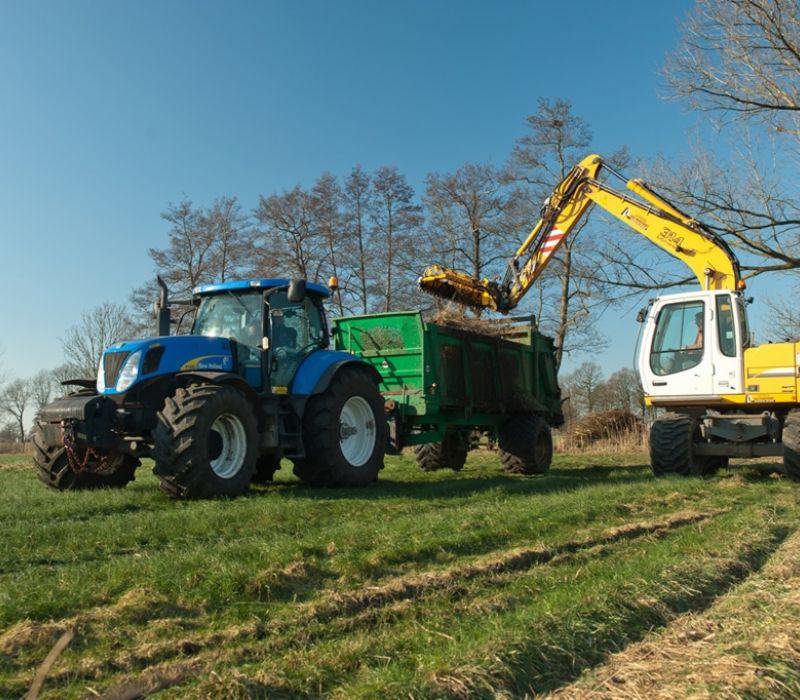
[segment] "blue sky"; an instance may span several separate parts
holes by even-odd
[[[167,227],[159,213],[185,196],[204,207],[221,195],[236,195],[247,210],[255,206],[259,194],[310,184],[325,170],[343,176],[357,163],[369,170],[384,164],[397,165],[419,192],[428,171],[450,172],[466,161],[504,161],[539,98],[566,98],[593,129],[595,151],[606,154],[627,143],[636,157],[684,153],[696,120],[681,104],[667,101],[660,73],[666,53],[677,45],[679,23],[693,5],[689,0],[574,0],[570,3],[442,1],[370,2],[183,2],[176,0],[129,2],[56,2],[4,0],[0,5],[0,239],[4,263],[0,286],[3,301],[0,367],[7,377],[25,377],[63,362],[59,340],[82,313],[106,301],[125,303],[131,290],[154,274],[147,248],[166,246]],[[606,318],[613,341],[606,355],[592,357],[609,373],[631,363],[637,327],[630,309],[626,319]]]

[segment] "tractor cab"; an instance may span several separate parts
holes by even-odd
[[[328,290],[320,285],[308,283],[291,283],[287,280],[256,280],[202,286],[196,289],[194,299],[198,306],[191,334],[197,336],[226,338],[232,341],[232,351],[235,355],[235,366],[248,383],[256,390],[270,390],[274,393],[285,394],[304,359],[317,349],[328,346],[328,333],[322,302],[329,294]]]

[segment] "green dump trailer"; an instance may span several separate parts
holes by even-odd
[[[340,318],[333,321],[336,348],[358,355],[379,371],[390,437],[389,451],[397,453],[405,446],[413,446],[419,466],[426,471],[444,468],[462,469],[469,449],[482,439],[497,447],[504,469],[514,473],[541,474],[548,471],[553,453],[551,428],[563,424],[560,392],[556,378],[553,340],[539,333],[532,317],[495,325],[481,322],[482,332],[452,326],[426,322],[418,310]]]

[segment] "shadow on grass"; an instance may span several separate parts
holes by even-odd
[[[505,474],[467,476],[463,472],[457,476],[440,478],[435,480],[410,481],[381,477],[374,483],[364,488],[327,488],[313,487],[301,482],[283,481],[268,486],[260,491],[263,495],[272,494],[279,490],[286,496],[311,499],[334,500],[354,500],[371,501],[398,498],[416,498],[421,500],[455,498],[463,498],[498,490],[509,495],[539,495],[557,492],[568,492],[608,483],[611,473],[614,485],[640,483],[654,480],[648,466],[616,467],[598,465],[579,469],[552,469],[547,476],[524,476]],[[255,496],[259,491],[252,491]]]
[[[690,612],[694,614],[702,613],[712,605],[714,601],[752,574],[759,571],[793,530],[778,525],[770,529],[767,540],[746,548],[738,559],[720,567],[713,577],[701,577],[690,587],[676,585],[676,592],[665,596],[660,600],[661,606],[644,601],[618,599],[580,620],[581,627],[587,629],[587,634],[574,633],[571,647],[558,644],[548,645],[540,636],[513,649],[504,683],[522,693],[529,693],[533,689],[538,693],[551,692],[575,680],[584,672],[605,662],[609,655],[643,639],[646,635],[669,624],[676,616]],[[554,637],[558,641],[559,631],[556,627],[553,631]]]

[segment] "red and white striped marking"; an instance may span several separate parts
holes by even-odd
[[[539,256],[540,261],[545,258],[549,257],[558,246],[565,235],[565,232],[559,229],[554,228],[550,232],[542,244],[539,252]]]

